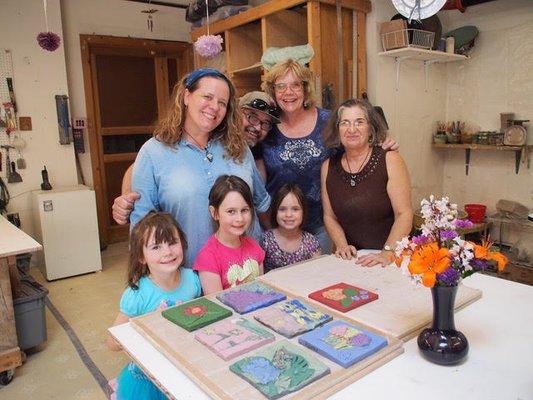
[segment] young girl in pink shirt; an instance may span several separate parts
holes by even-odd
[[[244,234],[250,226],[254,217],[253,199],[250,188],[245,181],[236,176],[221,175],[215,182],[209,193],[209,211],[218,228],[215,234],[211,236],[199,253],[192,268],[198,271],[204,295],[214,293],[246,282],[250,282],[263,273],[263,265],[265,253],[256,241]]]

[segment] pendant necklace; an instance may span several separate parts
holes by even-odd
[[[345,152],[345,154],[344,154],[350,175],[350,186],[355,188],[356,184],[356,175],[361,171],[367,160],[371,152],[370,148],[365,156],[365,157],[359,167],[355,173],[352,172],[348,158]]]
[[[199,143],[192,135],[185,131],[189,138],[191,138],[193,141],[200,149],[205,151],[205,155],[208,161],[211,162],[213,161],[214,156],[209,150],[209,141],[207,144],[204,149]]]

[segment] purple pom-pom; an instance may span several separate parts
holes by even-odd
[[[39,46],[48,51],[54,51],[58,48],[59,48],[61,41],[60,37],[56,34],[52,32],[42,32],[37,35],[37,39]]]
[[[220,35],[201,35],[194,44],[195,51],[201,56],[208,59],[211,59],[218,55],[222,50],[222,46],[223,40]]]

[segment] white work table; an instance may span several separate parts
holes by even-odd
[[[330,397],[336,400],[373,399],[429,399],[433,400],[468,399],[520,400],[533,399],[533,287],[479,274],[465,280],[465,284],[483,291],[483,297],[455,314],[456,328],[463,332],[469,340],[470,350],[466,361],[457,366],[439,366],[426,361],[419,353],[415,337],[404,344],[404,353]],[[132,358],[175,399],[209,399],[208,395],[158,351],[128,323],[111,328],[113,334]],[[419,290],[430,290],[424,287]]]
[[[16,255],[41,249],[43,247],[27,234],[12,224],[0,214],[0,372],[12,369],[21,365],[21,358],[20,351],[18,347],[14,315],[12,293],[16,296],[19,290],[20,282],[16,265]]]

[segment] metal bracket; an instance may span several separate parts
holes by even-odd
[[[407,56],[403,56],[405,57],[395,57],[396,77],[396,91],[399,91],[400,72],[400,68],[402,61],[409,59],[411,58]]]
[[[438,62],[437,60],[425,60],[423,63],[424,67],[425,81],[425,92],[429,91],[428,90],[429,72],[429,66]]]

